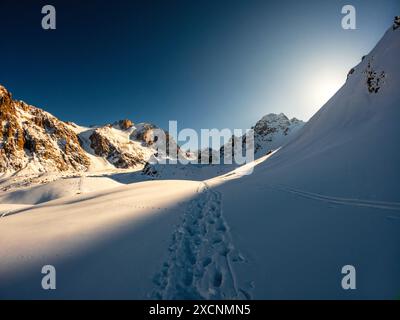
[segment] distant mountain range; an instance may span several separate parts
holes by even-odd
[[[32,174],[51,172],[75,172],[98,171],[117,169],[141,169],[157,152],[152,136],[153,129],[160,129],[152,123],[142,123],[136,124],[127,119],[101,126],[83,127],[71,122],[64,122],[44,110],[13,99],[11,93],[4,87],[0,85],[0,118],[1,122],[0,139],[0,172]],[[259,156],[286,143],[290,137],[302,127],[304,123],[294,118],[290,120],[282,113],[280,114],[268,114],[255,124],[254,128],[255,138],[255,154]],[[185,154],[177,147],[178,152],[190,159],[197,157],[199,153]],[[165,131],[168,143],[176,142]],[[243,137],[233,137],[239,140]]]

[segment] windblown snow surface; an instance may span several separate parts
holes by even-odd
[[[270,158],[255,168],[253,174],[231,183],[225,183],[214,189],[223,195],[224,214],[236,247],[241,249],[249,263],[237,266],[236,273],[238,280],[248,278],[255,283],[252,298],[383,298],[394,299],[400,297],[400,194],[398,189],[400,178],[400,128],[399,124],[400,114],[400,32],[390,28],[372,52],[363,59],[345,84],[304,127],[300,134]],[[341,268],[345,265],[353,265],[357,272],[357,290],[343,290],[341,286]],[[377,93],[368,91],[368,71],[371,67],[379,76],[383,71],[385,75]]]
[[[177,180],[150,181],[125,184],[115,177],[98,175],[87,181],[75,178],[53,182],[54,190],[48,186],[6,192],[1,195],[0,232],[0,298],[51,299],[55,298],[192,299],[271,299],[279,298],[298,299],[344,299],[377,298],[394,299],[400,297],[400,195],[397,187],[399,183],[400,91],[400,31],[390,29],[372,52],[357,66],[343,87],[305,126],[294,139],[274,153],[226,174],[203,181]],[[48,264],[55,265],[57,272],[57,289],[45,291],[41,287],[41,267]],[[356,270],[356,290],[342,290],[343,265],[353,265]],[[106,190],[96,188],[103,183],[110,185]]]

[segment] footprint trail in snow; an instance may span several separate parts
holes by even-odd
[[[244,258],[233,246],[228,227],[222,215],[221,204],[221,195],[207,186],[203,181],[198,191],[199,195],[190,202],[180,225],[174,233],[172,239],[172,243],[169,248],[169,257],[163,264],[161,272],[155,276],[154,281],[156,288],[150,296],[156,299],[251,299],[250,294],[237,286],[236,279],[232,267],[235,262],[245,262]]]

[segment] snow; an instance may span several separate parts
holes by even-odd
[[[153,290],[152,278],[161,264],[164,253],[168,251],[168,242],[186,202],[195,194],[199,183],[186,181],[154,181],[134,184],[108,190],[54,200],[27,211],[21,210],[0,220],[0,235],[1,251],[0,270],[0,297],[41,298],[144,298]],[[42,290],[36,281],[44,264],[53,264],[57,270],[57,289],[52,293]]]
[[[41,185],[36,185],[5,192],[0,195],[0,203],[5,204],[9,203],[12,204],[37,204],[47,202],[56,199],[83,193],[87,193],[93,191],[108,190],[115,187],[121,186],[122,184],[107,177],[87,177],[83,175],[75,178],[64,178]]]
[[[400,195],[398,191],[399,169],[400,69],[398,54],[400,47],[400,31],[390,28],[376,47],[354,70],[343,87],[329,100],[297,134],[275,151],[239,168],[233,167],[231,172],[218,172],[217,166],[188,167],[184,174],[187,180],[156,180],[140,182],[145,176],[137,172],[124,171],[90,172],[82,177],[68,176],[62,179],[49,175],[38,176],[27,185],[6,175],[1,177],[0,185],[6,189],[0,195],[0,298],[52,299],[56,298],[191,299],[394,299],[399,297],[400,225]],[[57,290],[45,291],[40,288],[42,265],[53,264],[57,271]],[[355,267],[357,274],[357,290],[342,290],[342,267],[349,264]],[[377,74],[386,73],[378,91],[370,92],[368,86],[368,62]],[[169,169],[167,164],[163,177],[171,179],[179,168]],[[121,132],[114,135],[120,142]]]
[[[296,137],[296,136],[305,123],[302,121],[295,118],[289,119],[283,113],[277,114],[272,113],[265,116],[257,122],[254,128],[255,132],[254,140],[255,148],[255,158],[258,158],[264,155],[270,151],[275,150],[286,144]]]
[[[86,155],[90,158],[90,165],[88,169],[89,172],[103,172],[109,170],[113,170],[116,168],[112,164],[108,162],[105,158],[95,155],[94,150],[90,147],[91,143],[90,139],[89,139],[95,129],[96,128],[88,128],[76,126],[74,131],[78,134],[82,144],[82,148],[86,151]]]
[[[223,195],[224,214],[235,244],[250,261],[247,265],[238,265],[236,269],[237,280],[254,282],[255,286],[251,294],[254,299],[272,298],[307,299],[347,299],[364,298],[398,299],[400,276],[398,265],[400,258],[400,195],[398,190],[400,154],[399,147],[400,128],[398,124],[400,117],[399,101],[400,67],[397,54],[400,48],[400,32],[389,29],[379,44],[357,67],[346,83],[335,95],[305,126],[297,136],[269,159],[254,168],[254,173],[237,181],[217,186],[215,190]],[[358,273],[358,288],[352,292],[341,289],[341,268],[348,264],[354,265]],[[378,73],[385,71],[385,81],[378,93],[369,93],[365,72],[369,60]]]
[[[400,164],[400,154],[398,146],[400,110],[399,105],[399,94],[400,74],[397,53],[400,49],[399,32],[389,29],[384,37],[370,54],[357,66],[345,85],[312,117],[298,136],[281,150],[266,165],[271,168],[266,172],[264,167],[254,174],[260,179],[265,179],[264,174],[279,176],[280,184],[291,184],[297,188],[311,191],[315,190],[320,193],[361,199],[368,198],[385,201],[399,201],[396,188],[399,180],[398,162]],[[369,60],[377,73],[386,72],[386,80],[377,94],[368,92],[366,72]]]

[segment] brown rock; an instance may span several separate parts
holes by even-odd
[[[106,159],[117,168],[122,168],[126,169],[135,167],[139,165],[143,165],[145,161],[143,153],[139,150],[130,149],[126,147],[130,145],[132,146],[132,141],[124,144],[120,144],[117,142],[112,142],[107,138],[110,128],[106,126],[102,127],[95,130],[89,138],[91,142],[91,147],[94,151],[96,155],[107,158]]]
[[[128,119],[124,119],[119,121],[119,125],[122,130],[126,130],[132,127],[133,126],[133,122],[132,121]]]
[[[29,105],[24,102],[12,100],[12,96],[4,87],[0,86],[0,119],[2,124],[0,132],[0,172],[9,171],[16,171],[22,169],[35,158],[41,164],[41,170],[50,171],[56,170],[63,171],[82,171],[87,169],[90,165],[90,161],[81,147],[77,135],[64,123],[45,111]]]

